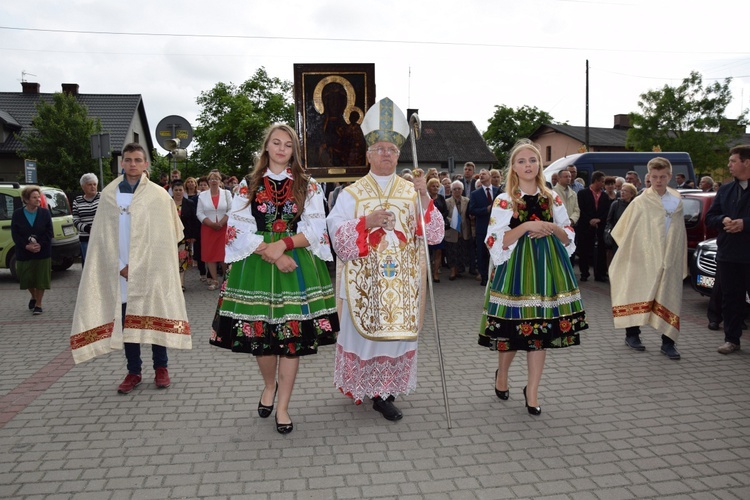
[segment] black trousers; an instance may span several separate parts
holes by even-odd
[[[739,346],[745,309],[745,296],[750,290],[750,263],[741,263],[717,261],[717,279],[721,283],[722,297],[722,313],[724,320],[725,341]]]
[[[589,271],[590,266],[594,268],[594,275],[597,280],[606,277],[607,273],[606,245],[604,241],[602,228],[601,235],[598,230],[594,232],[588,230],[584,232],[576,233],[576,253],[579,259],[579,267],[581,276],[587,278],[590,276]]]

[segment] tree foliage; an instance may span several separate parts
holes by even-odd
[[[98,172],[98,161],[91,158],[90,136],[101,131],[101,121],[89,118],[87,108],[78,102],[75,96],[63,93],[54,93],[51,103],[40,101],[36,106],[37,114],[32,122],[34,129],[23,133],[20,138],[25,149],[19,153],[24,159],[37,159],[37,172],[39,182],[48,185],[56,185],[70,194],[80,190],[80,177],[86,172]]]
[[[255,156],[261,147],[265,128],[274,123],[294,124],[294,110],[292,98],[292,82],[269,76],[262,66],[252,77],[240,85],[228,84],[221,82],[209,91],[202,92],[196,102],[202,107],[195,132],[197,147],[192,156],[192,160],[205,172],[217,167],[221,172],[240,178],[249,172],[254,164]]]
[[[638,105],[642,111],[629,114],[632,128],[628,130],[626,146],[635,150],[650,151],[657,147],[664,151],[684,151],[689,153],[697,172],[724,171],[729,145],[742,135],[747,124],[746,117],[746,110],[736,119],[727,118],[726,109],[733,98],[729,86],[732,78],[727,78],[723,83],[718,81],[704,86],[701,74],[694,71],[678,86],[674,87],[667,85],[657,90],[651,90],[641,95]]]
[[[494,115],[488,120],[489,126],[483,137],[497,158],[501,166],[506,166],[508,159],[508,154],[515,143],[522,138],[527,138],[542,124],[554,123],[550,114],[537,108],[525,105],[516,109],[503,105],[496,105]]]

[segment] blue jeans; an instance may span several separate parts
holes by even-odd
[[[83,267],[85,262],[86,252],[87,254],[88,241],[80,241],[81,253],[81,257],[82,269]]]
[[[137,375],[141,374],[142,361],[141,356],[141,345],[138,343],[131,343],[125,342],[124,347],[127,363],[128,373]],[[167,368],[168,363],[167,348],[164,346],[152,344],[152,356],[154,369],[161,367]],[[122,309],[123,327],[127,303],[122,303]]]

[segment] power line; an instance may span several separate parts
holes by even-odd
[[[118,32],[114,31],[72,30],[0,26],[0,30],[70,34],[79,34],[117,36],[172,37],[182,38],[217,39],[235,39],[288,41],[323,42],[369,43],[419,45],[446,46],[484,48],[505,48],[603,52],[628,53],[697,54],[750,55],[750,52],[707,51],[681,50],[625,49],[615,49],[584,47],[500,44],[471,42],[447,42],[424,40],[403,40],[344,38],[273,36],[253,35],[193,33]]]

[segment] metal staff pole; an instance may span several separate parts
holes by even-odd
[[[417,208],[423,233],[423,238],[428,281],[428,286],[434,323],[435,334],[444,400],[445,411],[448,429],[452,429],[448,397],[445,371],[440,339],[433,286],[432,275],[430,271],[429,253],[423,209],[421,199],[421,194],[417,192]],[[419,168],[417,156],[416,141],[421,136],[421,122],[417,113],[413,113],[409,119],[409,124],[411,131],[412,138],[411,142],[413,162],[415,170]]]

